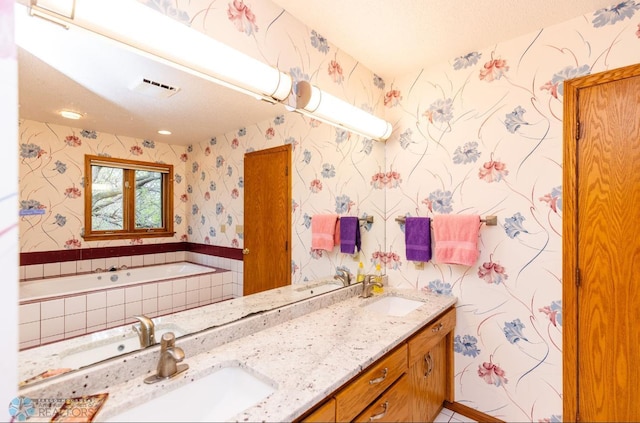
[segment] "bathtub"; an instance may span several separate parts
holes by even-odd
[[[161,281],[183,277],[188,277],[215,272],[218,269],[187,262],[179,262],[167,264],[86,274],[41,279],[19,283],[19,303],[26,303],[47,298],[66,297],[76,294],[86,294],[91,292],[111,289],[115,288]]]

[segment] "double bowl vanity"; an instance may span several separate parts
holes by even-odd
[[[29,398],[75,398],[108,392],[108,397],[94,421],[352,421],[378,419],[385,421],[432,421],[439,412],[444,400],[453,400],[453,333],[456,298],[411,290],[399,290],[387,287],[383,294],[361,299],[362,283],[342,289],[334,290],[275,309],[262,312],[225,325],[178,339],[175,345],[184,351],[188,371],[149,385],[143,380],[155,374],[160,352],[159,345],[23,388],[19,394]]]

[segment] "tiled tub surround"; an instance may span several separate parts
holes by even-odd
[[[185,253],[186,261],[212,267],[229,270],[231,272],[233,295],[234,299],[243,295],[243,260],[217,256],[209,254],[187,251]]]
[[[20,281],[52,277],[67,276],[92,272],[97,268],[105,269],[124,266],[131,268],[155,265],[185,261],[187,256],[187,251],[177,251],[173,252],[145,254],[88,259],[60,261],[54,261],[35,264],[20,265]]]
[[[189,370],[175,379],[154,385],[145,385],[141,380],[156,369],[159,348],[154,347],[112,362],[108,362],[23,389],[19,394],[32,398],[64,398],[105,392],[109,392],[109,398],[97,418],[103,420],[159,395],[163,391],[178,387],[227,365],[247,367],[270,380],[277,391],[265,400],[232,419],[239,421],[292,421],[375,361],[456,302],[456,298],[411,290],[387,289],[384,295],[398,295],[424,301],[426,305],[403,317],[396,317],[376,314],[362,306],[378,298],[364,299],[357,297],[363,287],[355,285],[347,289],[335,291],[179,340],[177,345],[184,349]]]
[[[128,255],[124,254],[90,259],[57,261],[50,259],[60,252],[39,253],[38,259],[29,258],[30,264],[24,264],[20,266],[20,281],[88,273],[98,268],[106,268],[127,266],[128,268],[155,265],[185,261],[228,270],[232,272],[233,290],[234,297],[243,296],[243,259],[231,258],[239,255],[234,249],[189,243],[178,246],[187,249],[165,252],[157,252],[145,254]],[[157,245],[146,245],[147,250],[157,250],[167,246]],[[113,247],[107,251],[129,251],[127,247]],[[82,251],[73,251],[77,255],[82,256]],[[96,255],[104,254],[104,250]],[[21,255],[21,263],[23,260],[23,255]]]
[[[156,328],[173,327],[177,331],[187,334],[192,334],[210,328],[219,327],[239,320],[245,317],[281,308],[287,305],[307,300],[312,296],[319,294],[318,287],[327,285],[333,290],[341,287],[331,276],[311,283],[293,285],[187,310],[167,316],[158,317],[153,319]],[[69,367],[63,361],[69,353],[91,348],[99,345],[136,336],[131,327],[126,325],[42,346],[21,351],[19,355],[19,380],[24,381],[48,370]],[[338,299],[352,295],[353,287],[332,294]],[[229,335],[224,338],[231,339],[233,335]]]
[[[19,308],[19,335],[20,349],[29,348],[135,322],[133,316],[143,314],[149,317],[161,316],[233,298],[234,294],[232,273],[223,269],[213,268],[211,273],[160,278],[159,280],[79,293],[61,293],[53,297],[40,298],[36,300],[21,301]],[[99,274],[108,279],[111,275],[111,271]],[[87,273],[86,277],[95,279],[96,273]],[[47,279],[47,283],[56,284],[56,279]]]
[[[85,250],[55,251],[34,253],[20,253],[20,281],[45,277],[70,275],[89,272],[98,267],[103,268],[126,266],[135,267],[169,263],[183,261],[190,261],[208,265],[231,270],[234,265],[238,266],[238,270],[242,272],[242,254],[240,249],[190,243],[178,243],[174,244],[156,244],[132,247],[128,246],[122,247],[96,248]]]
[[[92,273],[31,280],[20,283],[19,303],[30,303],[37,300],[50,299],[58,297],[65,297],[82,293],[87,294],[107,289],[119,288],[156,281],[167,280],[182,277],[187,277],[216,272],[215,268],[187,262],[177,262],[160,265],[148,266],[132,268],[126,267],[119,268],[113,267],[109,269],[98,268]]]

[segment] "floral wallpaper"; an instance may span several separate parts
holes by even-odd
[[[46,251],[155,243],[177,242],[185,238],[185,205],[181,198],[185,190],[183,181],[185,165],[180,159],[186,147],[159,143],[149,140],[142,140],[114,134],[98,133],[94,131],[26,120],[19,120],[19,204],[20,252]],[[173,239],[157,238],[84,242],[82,236],[84,229],[84,158],[86,154],[172,164],[174,168],[174,230],[176,234]]]
[[[628,0],[549,28],[473,52],[452,52],[450,60],[426,66],[413,73],[386,80],[365,68],[316,31],[305,26],[268,1],[199,2],[139,0],[145,4],[258,59],[291,74],[295,80],[307,80],[338,97],[387,119],[395,126],[392,138],[384,144],[356,136],[294,113],[281,112],[268,121],[253,123],[182,149],[155,144],[155,150],[143,145],[143,141],[96,134],[97,139],[86,139],[81,129],[53,127],[35,122],[20,122],[20,201],[27,207],[45,207],[46,215],[21,218],[21,251],[61,249],[81,233],[75,190],[81,188],[80,150],[102,153],[110,142],[126,157],[135,145],[152,160],[174,160],[181,185],[176,191],[176,218],[178,237],[193,242],[243,248],[242,234],[231,230],[220,233],[221,223],[232,229],[243,224],[243,159],[245,152],[287,144],[293,145],[293,255],[291,267],[294,282],[325,276],[341,266],[355,273],[357,262],[348,255],[311,250],[310,217],[320,212],[374,217],[374,223],[363,227],[363,260],[369,272],[380,262],[394,285],[458,296],[458,317],[455,335],[455,373],[456,401],[506,421],[562,421],[562,279],[561,225],[562,217],[562,80],[636,63],[640,55],[640,2]],[[481,228],[479,241],[480,257],[475,266],[446,265],[429,261],[422,270],[405,260],[404,227],[395,217],[469,214],[498,215],[499,226]],[[33,175],[33,185],[21,183]]]
[[[186,189],[187,237],[191,242],[243,248],[243,233],[236,233],[236,225],[243,225],[244,181],[244,153],[288,144],[292,145],[292,255],[291,270],[293,283],[331,276],[339,267],[356,274],[359,259],[371,273],[385,244],[384,189],[389,182],[384,169],[384,145],[281,108],[280,112],[268,121],[252,123],[236,130],[187,147],[183,160],[186,164]],[[325,90],[367,110],[382,112],[385,81],[343,53],[320,34],[308,28],[269,2],[232,2],[208,5],[196,2],[141,1],[146,5],[290,74],[296,82],[300,80],[310,81]],[[344,216],[374,217],[374,222],[361,224],[362,252],[356,261],[349,255],[339,253],[339,245],[331,252],[311,249],[311,219],[313,214],[334,213]],[[292,94],[288,103],[295,104]],[[226,228],[224,233],[220,229],[223,224]]]
[[[214,138],[208,142],[189,148],[191,152],[187,168],[191,169],[187,185],[188,206],[191,216],[187,231],[190,241],[207,244],[223,245],[238,248],[243,246],[242,233],[235,233],[236,224],[243,225],[243,165],[245,153],[285,144],[293,145],[292,162],[292,255],[291,270],[293,282],[313,280],[333,274],[337,268],[347,269],[355,275],[358,263],[349,255],[339,253],[339,245],[331,252],[311,249],[311,218],[314,214],[329,213],[362,217],[373,216],[374,222],[361,224],[362,244],[361,260],[370,268],[373,264],[373,254],[384,247],[383,190],[372,188],[372,180],[383,167],[383,144],[360,138],[297,114],[277,115],[273,120],[254,124]],[[219,225],[226,225],[228,229],[222,234]]]
[[[444,63],[425,65],[424,69],[408,75],[398,75],[393,82],[394,91],[386,105],[385,117],[394,123],[394,135],[386,144],[386,172],[395,172],[398,183],[386,188],[387,247],[384,253],[387,272],[394,284],[458,297],[458,314],[455,335],[455,401],[506,421],[562,421],[562,124],[563,80],[636,63],[640,60],[640,2],[624,1],[602,10],[479,51],[467,52]],[[436,216],[442,214],[498,215],[498,226],[481,226],[479,242],[480,258],[474,266],[448,265],[431,261],[421,271],[405,259],[404,226],[392,220],[397,216]]]

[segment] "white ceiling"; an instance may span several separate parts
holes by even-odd
[[[36,18],[17,20],[17,40],[27,23],[40,26],[27,30],[39,35],[37,56],[19,47],[19,89],[20,117],[139,138],[185,145],[204,141],[215,135],[232,131],[250,123],[259,122],[286,112],[282,105],[272,105],[208,82],[117,47],[113,43],[97,39],[90,41],[74,39],[73,33]],[[272,0],[341,49],[382,77],[399,76],[416,71],[432,63],[450,59],[605,7],[610,7],[612,0],[480,0],[470,1],[428,0]],[[167,99],[157,99],[130,91],[127,87],[143,77],[181,88],[179,93]],[[61,119],[56,112],[64,108],[80,110],[86,115],[80,123]],[[54,34],[70,38],[65,42],[46,47],[44,40],[52,39]],[[157,135],[156,130],[164,128],[170,129],[174,133],[168,137]],[[16,5],[17,13],[26,12],[22,6]]]
[[[507,40],[619,3],[615,0],[389,0],[272,0],[329,41],[379,75],[385,77],[405,75],[434,63],[452,59],[470,52],[487,48],[499,42]]]

